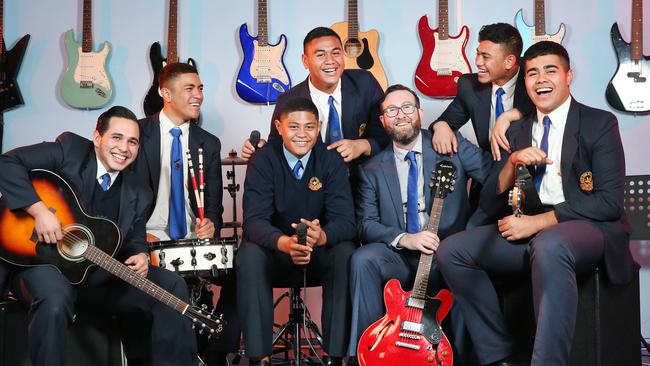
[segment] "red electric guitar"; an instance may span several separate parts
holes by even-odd
[[[365,331],[359,340],[357,353],[360,366],[426,365],[431,366],[451,366],[453,362],[453,354],[451,346],[440,325],[452,306],[452,297],[450,291],[442,289],[433,299],[427,296],[428,281],[433,255],[421,254],[413,290],[409,292],[403,291],[398,280],[392,279],[385,285],[384,298],[387,311],[385,316],[374,323]],[[431,184],[435,191],[430,217],[427,230],[437,234],[444,199],[453,189],[455,168],[449,161],[441,161],[437,166]]]
[[[422,44],[423,52],[415,74],[415,84],[419,91],[428,96],[436,98],[454,98],[457,93],[457,81],[462,74],[471,73],[471,68],[465,53],[465,49],[469,36],[469,30],[467,26],[463,26],[458,36],[452,38],[449,34],[448,0],[438,0],[438,29],[431,29],[426,15],[420,18],[418,26],[418,32]]]

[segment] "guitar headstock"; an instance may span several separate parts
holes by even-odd
[[[215,335],[222,332],[225,322],[221,316],[223,315],[217,316],[198,307],[194,306],[189,306],[184,314],[187,317],[192,321],[193,327],[199,329],[199,334],[204,332],[210,336]]]
[[[430,186],[435,194],[434,198],[440,198],[444,199],[448,194],[454,190],[455,178],[455,174],[456,170],[453,164],[448,160],[442,160],[437,164],[435,169],[432,173],[432,179]]]

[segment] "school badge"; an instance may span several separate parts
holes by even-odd
[[[366,123],[362,123],[359,128],[359,137],[362,137],[364,135],[367,123],[366,125]]]
[[[580,177],[580,189],[586,192],[590,192],[593,191],[593,176],[591,171],[585,171],[587,172],[582,173]]]
[[[316,177],[311,177],[309,181],[309,189],[313,191],[317,191],[321,189],[322,187],[322,182]]]

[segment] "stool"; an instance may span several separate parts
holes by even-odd
[[[612,285],[599,267],[594,272],[578,277],[579,300],[577,310],[576,327],[571,349],[570,366],[594,365],[600,366],[641,365],[641,359],[639,350],[640,316],[639,278],[638,273],[630,283],[623,285]],[[503,312],[516,345],[517,353],[529,357],[532,353],[536,327],[535,322],[530,277],[514,279],[498,280],[497,289],[499,293]]]

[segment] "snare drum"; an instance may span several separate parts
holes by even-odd
[[[148,243],[152,265],[174,271],[184,277],[216,277],[220,271],[232,269],[235,252],[236,242],[234,238],[219,239],[221,240],[207,239],[188,239],[154,242]]]

